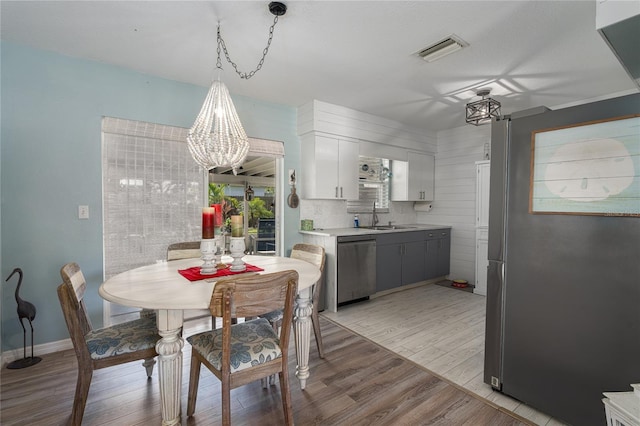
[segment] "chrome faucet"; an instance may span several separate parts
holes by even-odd
[[[372,223],[372,225],[370,226],[375,227],[379,221],[378,217],[376,213],[376,204],[374,200],[373,206]]]

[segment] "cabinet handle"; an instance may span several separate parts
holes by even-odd
[[[335,197],[338,198],[338,187],[335,187]]]
[[[340,187],[340,198],[343,198],[343,187]]]
[[[446,232],[442,232],[442,236],[446,236],[448,234]]]

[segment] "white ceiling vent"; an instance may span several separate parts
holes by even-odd
[[[470,45],[455,35],[452,35],[431,45],[415,53],[427,62],[432,62]]]

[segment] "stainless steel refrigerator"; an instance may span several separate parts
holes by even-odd
[[[568,424],[579,425],[606,425],[602,391],[630,391],[630,383],[640,383],[640,218],[565,214],[529,214],[529,205],[532,131],[554,128],[640,113],[640,93],[553,111],[542,108],[512,114],[492,123],[490,203],[484,381],[502,392]],[[634,158],[635,169],[640,171],[640,158]]]

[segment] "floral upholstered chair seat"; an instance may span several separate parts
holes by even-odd
[[[231,372],[238,371],[282,357],[278,336],[266,319],[260,318],[231,326],[231,351],[230,356]],[[193,350],[197,351],[219,371],[222,367],[222,330],[218,329],[190,336],[186,339],[192,346]]]
[[[161,337],[158,335],[156,325],[155,319],[146,318],[115,325],[107,328],[91,330],[85,336],[86,343],[92,359],[101,359],[123,354],[135,352],[146,349],[153,348]]]
[[[281,310],[277,310],[261,315],[261,318],[267,319],[271,324],[279,323],[283,318],[283,311]]]

